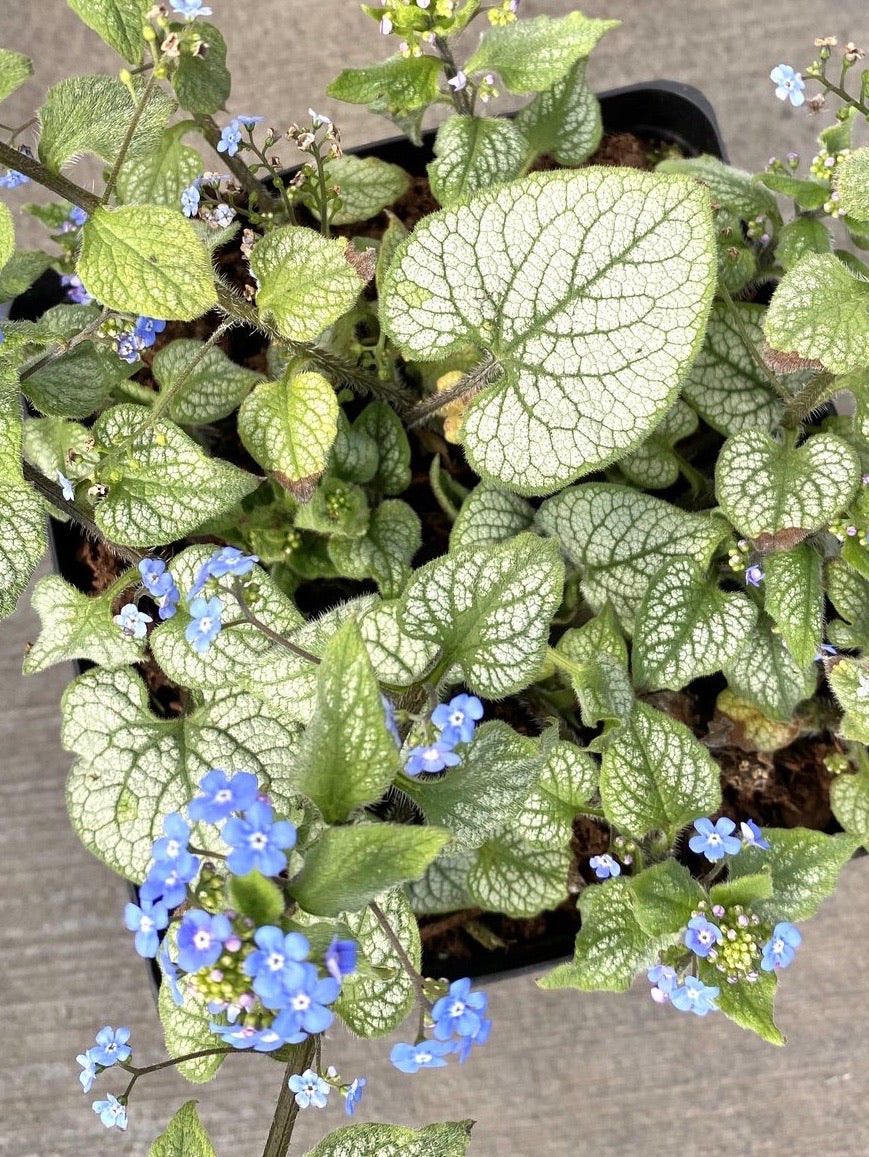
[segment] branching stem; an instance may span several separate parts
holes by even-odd
[[[94,194],[84,189],[60,174],[50,170],[35,159],[0,141],[0,163],[9,169],[16,170],[90,214],[101,205],[100,199]]]
[[[418,1000],[424,1009],[430,1008],[430,1002],[426,996],[424,979],[416,969],[413,964],[385,914],[376,902],[372,900],[367,905],[387,937],[413,986]]]
[[[137,102],[131,119],[105,186],[102,198],[102,203],[107,204],[114,191],[121,168],[126,158],[143,114],[155,85],[156,81],[156,73],[151,71]]]

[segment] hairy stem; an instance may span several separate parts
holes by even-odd
[[[791,400],[785,409],[781,422],[781,426],[786,429],[799,427],[809,416],[812,412],[829,399],[834,390],[835,378],[830,374],[824,373],[816,376],[797,394]]]
[[[437,36],[433,44],[444,63],[444,70],[448,80],[455,78],[460,71],[456,63],[451,49],[445,37]],[[458,113],[462,115],[471,115],[471,106],[467,91],[463,89],[457,91],[449,85],[453,102]]]
[[[284,1157],[288,1151],[294,1127],[299,1111],[299,1107],[295,1100],[295,1096],[288,1086],[289,1079],[295,1072],[304,1072],[314,1061],[317,1037],[309,1037],[296,1051],[296,1055],[286,1066],[282,1075],[282,1084],[268,1136],[262,1157]]]
[[[132,1089],[139,1078],[148,1074],[181,1064],[190,1060],[219,1055],[227,1055],[239,1051],[227,1046],[227,1048],[217,1048],[203,1049],[140,1068],[121,1061],[118,1066],[133,1075],[122,1095],[121,1099],[125,1104]]]
[[[469,399],[498,378],[502,371],[501,363],[497,361],[491,353],[487,353],[483,362],[468,373],[454,387],[426,398],[411,409],[407,416],[408,427],[413,428],[440,411],[455,400]]]
[[[416,969],[413,964],[386,916],[378,904],[373,900],[367,905],[392,945],[392,946],[413,986],[418,999],[423,1008],[428,1008],[430,1004],[425,992],[424,979]]]
[[[295,644],[285,637],[271,628],[261,620],[250,610],[241,593],[237,588],[218,587],[218,590],[232,595],[239,607],[245,620],[255,627],[269,639],[299,657],[314,664],[318,665],[322,662],[319,657]]]
[[[16,170],[90,214],[101,205],[100,199],[94,194],[77,185],[58,173],[54,173],[35,159],[0,141],[0,163],[10,169]]]
[[[102,198],[103,204],[107,204],[115,188],[121,168],[126,158],[142,116],[152,93],[156,80],[156,74],[151,71],[137,102],[131,119],[105,186]]]
[[[111,310],[104,310],[101,314],[78,333],[66,341],[60,342],[24,366],[19,373],[19,380],[23,382],[47,364],[69,352],[83,342],[90,339],[102,326],[111,315]]]

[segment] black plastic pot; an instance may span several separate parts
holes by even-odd
[[[600,96],[604,132],[627,131],[655,143],[676,145],[687,157],[708,154],[727,160],[713,108],[699,90],[679,82],[657,81],[608,91]],[[423,973],[452,979],[462,976],[484,976],[489,980],[549,966],[572,955],[576,927],[566,918],[563,930],[517,945],[502,955],[486,952],[477,960],[453,960],[424,955]],[[400,166],[413,175],[422,176],[431,158],[436,129],[424,134],[422,147],[416,147],[404,137],[394,137],[351,151],[376,157]],[[16,319],[33,319],[62,300],[58,276],[52,272],[44,274],[29,291],[13,302],[9,317]],[[56,570],[71,583],[81,583],[85,573],[75,559],[75,545],[80,539],[77,531],[66,524],[51,521],[51,547]],[[150,977],[156,994],[160,981],[159,969],[151,962]],[[89,665],[76,662],[77,674]],[[131,885],[132,895],[137,898],[136,888]]]

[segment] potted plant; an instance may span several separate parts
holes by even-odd
[[[624,989],[646,972],[655,1001],[703,1016],[714,1010],[780,1044],[772,1008],[779,972],[795,957],[802,921],[834,887],[839,868],[867,838],[869,672],[863,661],[867,552],[864,265],[848,251],[831,252],[830,217],[860,246],[869,234],[865,150],[850,150],[851,123],[867,110],[868,71],[856,96],[846,84],[860,51],[846,47],[838,84],[825,75],[835,44],[822,42],[810,75],[843,103],[807,175],[790,158],[752,179],[714,156],[686,157],[670,131],[584,165],[600,141],[599,105],[584,83],[587,56],[612,24],[580,15],[516,21],[516,0],[490,8],[482,36],[462,35],[482,13],[476,0],[366,8],[400,50],[379,66],[342,72],[329,91],[389,115],[415,141],[431,104],[450,103],[423,185],[386,156],[344,156],[335,126],[315,112],[285,135],[307,158],[294,174],[274,154],[281,136],[250,114],[215,122],[230,93],[221,37],[199,0],[144,7],[76,0],[76,9],[130,64],[120,78],[73,78],[52,87],[40,112],[39,155],[0,143],[6,185],[37,179],[64,200],[36,212],[60,245],[60,259],[15,252],[11,214],[0,211],[0,289],[22,291],[53,263],[68,301],[3,326],[2,608],[10,611],[43,551],[45,509],[84,531],[85,584],[67,562],[34,591],[44,629],[24,661],[28,674],[68,658],[87,664],[63,694],[63,742],[76,757],[67,788],[72,822],[91,851],[139,887],[124,916],[140,956],[157,961],[168,1062],[133,1064],[127,1029],[104,1028],[79,1058],[86,1093],[104,1069],[127,1069],[130,1083],[93,1104],[105,1125],[124,1129],[133,1083],[169,1063],[203,1080],[240,1048],[287,1066],[265,1155],[286,1153],[298,1112],[339,1091],[352,1115],[364,1088],[322,1061],[323,1035],[335,1018],[374,1038],[419,1014],[391,1059],[403,1073],[463,1060],[490,1035],[486,994],[472,987],[462,937],[509,949],[494,958],[511,964],[532,935],[549,949],[567,931],[574,954],[540,979],[541,988]],[[467,1151],[468,1121],[413,1129],[355,1124],[330,1134],[312,1153]],[[212,1151],[189,1103],[171,1121],[161,1143],[194,1155]],[[80,152],[96,153],[108,166],[101,197],[80,188],[62,170]],[[501,88],[530,97],[515,119],[480,115]],[[0,54],[0,93],[28,75],[29,61]],[[782,65],[772,76],[780,94],[799,104],[803,77]],[[197,130],[229,172],[210,172],[188,137]],[[843,388],[857,399],[851,417],[823,408]],[[795,199],[798,213],[785,223],[775,194]]]

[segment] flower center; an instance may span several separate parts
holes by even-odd
[[[215,795],[215,802],[222,804],[230,802],[232,799],[232,792],[228,789],[220,789]]]
[[[466,1006],[464,1002],[460,1000],[455,1000],[450,1008],[449,1015],[450,1017],[455,1018],[459,1017],[464,1013]]]
[[[432,1054],[424,1052],[417,1052],[414,1057],[416,1064],[423,1065],[432,1061]]]
[[[207,632],[211,630],[213,621],[210,616],[203,616],[200,620],[200,630],[203,632]]]
[[[436,762],[439,758],[439,753],[436,747],[429,747],[423,754],[423,759],[430,762]]]
[[[278,971],[283,968],[285,961],[285,957],[281,954],[277,952],[272,952],[269,956],[267,962],[268,968],[272,971]]]
[[[249,838],[249,846],[256,851],[260,851],[266,848],[268,844],[268,837],[266,833],[260,832],[253,832]]]
[[[708,836],[707,842],[711,845],[718,845],[722,842],[721,837],[718,833],[714,832]]]
[[[171,859],[178,857],[180,850],[180,843],[176,840],[170,840],[167,845],[166,852],[167,850],[167,857]]]
[[[449,723],[453,726],[461,726],[465,717],[465,713],[460,710],[455,710],[449,717]]]
[[[142,916],[140,920],[140,930],[144,932],[150,932],[154,927],[154,921],[150,917]]]
[[[773,952],[776,954],[780,954],[784,949],[784,944],[783,940],[779,939],[773,942]]]
[[[307,993],[299,992],[294,995],[291,1001],[291,1007],[296,1011],[305,1011],[311,1006],[311,998]]]
[[[208,949],[212,943],[212,935],[207,931],[203,929],[197,931],[193,937],[193,941],[194,947],[201,951]]]

